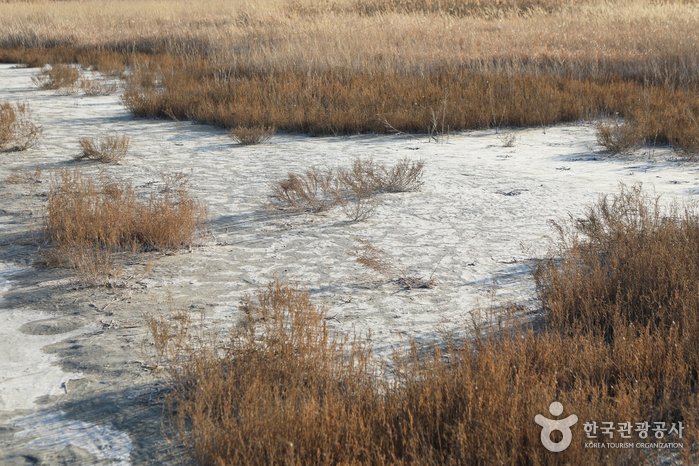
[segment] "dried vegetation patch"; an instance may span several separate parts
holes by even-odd
[[[74,269],[81,281],[87,284],[104,284],[117,277],[125,258],[138,259],[137,253],[152,250],[166,251],[183,249],[194,244],[197,232],[206,220],[206,208],[192,197],[187,185],[187,177],[171,178],[162,192],[154,191],[148,194],[139,194],[133,186],[126,182],[105,178],[93,180],[85,176],[78,170],[63,169],[53,173],[44,223],[44,229],[47,247],[43,254],[46,265],[64,266]]]
[[[269,206],[273,209],[291,211],[323,212],[338,205],[350,221],[361,221],[371,216],[380,202],[375,195],[382,193],[392,193],[418,191],[422,185],[422,177],[424,165],[423,161],[415,161],[405,158],[392,167],[374,163],[372,159],[355,158],[350,168],[326,169],[313,168],[301,174],[289,173],[287,178],[273,183]]]
[[[34,84],[41,89],[48,90],[55,90],[67,94],[71,94],[76,93],[79,86],[80,73],[79,69],[69,65],[56,64],[44,69],[37,75],[32,77]]]
[[[243,145],[256,145],[269,141],[276,131],[274,127],[267,127],[263,126],[255,127],[244,127],[240,126],[229,131],[229,136],[236,142]]]
[[[37,143],[42,132],[42,128],[34,123],[31,117],[31,112],[27,104],[18,103],[12,104],[8,102],[0,102],[0,151],[5,152],[22,151],[31,147]]]
[[[535,126],[613,115],[635,122],[643,141],[672,145],[680,155],[695,155],[699,146],[699,128],[691,118],[699,113],[698,87],[697,3],[684,1],[596,0],[577,2],[551,0],[421,1],[332,0],[321,5],[308,1],[254,2],[233,8],[215,0],[200,1],[194,8],[176,0],[164,2],[128,0],[107,5],[72,1],[59,3],[40,0],[33,2],[7,2],[3,8],[0,58],[42,66],[47,63],[74,63],[119,76],[128,64],[130,71],[122,101],[137,116],[184,119],[231,128],[269,128],[314,134],[345,134],[392,131],[413,132],[458,131],[469,128]],[[122,24],[139,24],[143,27],[123,28]]]
[[[110,134],[94,137],[84,137],[79,140],[82,152],[74,158],[79,159],[89,159],[107,163],[117,163],[122,161],[125,157],[128,150],[130,139],[125,133],[120,134]]]
[[[171,420],[192,459],[201,464],[356,464],[486,464],[544,465],[562,462],[568,464],[637,464],[657,461],[657,452],[641,448],[587,448],[584,423],[645,423],[666,429],[659,441],[649,429],[647,441],[632,430],[633,441],[678,442],[674,462],[693,465],[697,460],[699,396],[699,278],[697,274],[699,218],[691,209],[664,209],[634,186],[591,207],[584,221],[558,228],[562,235],[553,256],[540,262],[534,273],[547,319],[536,330],[520,320],[516,308],[491,316],[492,326],[475,323],[468,340],[448,339],[428,349],[415,345],[406,353],[397,352],[394,364],[385,369],[372,359],[370,341],[362,337],[336,337],[328,326],[326,309],[313,303],[306,292],[276,282],[242,304],[243,318],[228,337],[216,340],[185,313],[150,319],[158,359],[173,386],[167,403]],[[540,443],[541,429],[534,421],[555,399],[565,406],[563,416],[578,415],[570,446],[560,454],[546,451]],[[390,269],[379,255],[371,260],[383,269]],[[680,422],[684,428],[680,439],[677,430]]]

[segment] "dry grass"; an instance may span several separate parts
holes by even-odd
[[[546,125],[618,112],[623,119],[636,121],[645,140],[672,144],[681,153],[694,153],[699,145],[699,130],[688,115],[699,115],[699,49],[694,46],[699,28],[696,2],[627,0],[570,2],[551,0],[474,2],[457,0],[433,2],[410,0],[384,2],[351,0],[272,2],[257,0],[236,7],[218,0],[199,1],[195,7],[179,0],[123,1],[116,3],[66,1],[59,4],[43,1],[4,3],[0,59],[35,63],[74,62],[117,75],[129,64],[133,71],[123,102],[135,115],[188,119],[230,128],[272,126],[285,131],[325,134],[388,131],[382,120],[403,132],[448,131],[485,127]]]
[[[348,218],[352,222],[365,220],[374,213],[380,202],[375,196],[381,193],[393,193],[415,191],[419,190],[422,184],[422,177],[424,165],[423,161],[412,161],[406,157],[391,167],[375,164],[371,158],[367,159],[355,158],[350,169],[341,168],[336,170],[315,168],[303,174],[289,173],[286,179],[273,183],[268,206],[273,209],[292,211],[321,212],[338,205]]]
[[[21,151],[26,150],[36,144],[43,129],[32,121],[30,108],[25,104],[17,103],[13,105],[8,102],[0,102],[0,151],[4,152]]]
[[[240,126],[229,131],[229,136],[236,142],[243,145],[254,145],[264,143],[270,140],[276,131],[274,127],[267,127],[263,126],[257,127],[244,127]]]
[[[116,92],[118,88],[116,82],[110,81],[91,79],[83,78],[80,82],[79,88],[86,96],[101,96],[110,95]]]
[[[604,147],[606,151],[612,154],[623,154],[628,153],[638,148],[643,142],[643,137],[637,125],[630,122],[620,123],[617,120],[613,123],[601,122],[597,124],[597,141],[600,146]]]
[[[89,159],[107,163],[119,163],[124,159],[128,150],[130,139],[125,133],[120,134],[110,134],[93,137],[84,137],[79,140],[82,152],[74,158],[79,159]]]
[[[677,464],[694,464],[699,458],[696,450],[699,403],[699,282],[696,270],[699,218],[688,211],[678,218],[675,211],[663,212],[636,187],[592,208],[579,230],[585,237],[564,233],[557,252],[562,259],[543,260],[535,274],[547,315],[546,323],[537,331],[517,319],[516,307],[492,317],[494,328],[475,325],[471,338],[463,342],[450,339],[426,351],[414,345],[407,354],[398,353],[388,379],[372,361],[369,340],[355,337],[337,338],[328,329],[325,310],[312,304],[307,293],[276,282],[260,292],[257,301],[247,300],[241,308],[245,315],[228,340],[213,340],[184,313],[149,321],[159,363],[164,365],[173,389],[168,400],[170,418],[194,461],[200,464],[498,464],[527,465],[570,464],[641,464],[661,461],[656,451],[640,448],[586,448],[585,422],[634,423],[630,439],[609,438],[598,431],[595,442],[658,442],[651,430],[646,441],[638,436],[636,422],[663,423],[666,429],[683,422],[682,438],[666,433],[661,442],[677,442],[684,447],[673,451]],[[534,416],[544,414],[553,399],[564,404],[564,415],[577,414],[571,446],[559,454],[544,450]],[[373,260],[383,268],[390,268],[379,253]]]
[[[91,180],[77,170],[64,169],[53,173],[44,223],[45,236],[49,247],[44,254],[44,260],[49,265],[61,265],[74,269],[82,281],[87,284],[104,284],[117,277],[124,257],[141,251],[156,250],[176,250],[193,245],[198,230],[206,220],[206,209],[192,197],[187,187],[186,178],[181,178],[175,186],[166,186],[162,193],[154,192],[141,197],[130,184],[109,179]]]
[[[350,221],[355,222],[362,221],[373,215],[380,202],[375,196],[378,191],[379,185],[377,179],[374,165],[371,159],[364,160],[360,158],[354,158],[351,169],[341,169],[337,170],[337,178],[335,194],[337,203]]]
[[[298,212],[321,212],[331,209],[336,203],[335,188],[336,184],[334,172],[330,169],[322,170],[313,168],[302,174],[289,173],[286,179],[273,183],[269,206],[274,209]]]
[[[13,170],[11,174],[5,179],[5,183],[16,184],[30,183],[34,184],[43,182],[41,179],[42,169],[41,165],[37,165],[36,170],[32,171],[28,170]]]
[[[37,75],[31,78],[37,87],[47,90],[56,90],[66,94],[76,93],[79,86],[80,70],[72,66],[59,64],[55,64],[50,67],[44,69]]]
[[[409,271],[406,267],[399,265],[389,257],[386,252],[376,247],[366,240],[359,239],[355,239],[355,250],[348,252],[358,263],[382,275],[387,282],[395,283],[406,289],[428,289],[436,287],[438,283],[433,277],[433,273],[428,279]]]

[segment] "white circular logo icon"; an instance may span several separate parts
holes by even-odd
[[[535,421],[538,425],[542,426],[541,441],[544,447],[550,451],[555,452],[560,452],[566,449],[570,444],[572,440],[572,435],[570,427],[577,423],[578,418],[574,413],[566,418],[558,420],[549,419],[539,414],[535,416]],[[549,405],[549,412],[556,417],[563,413],[563,405],[555,401]],[[553,442],[551,439],[551,433],[555,431],[560,431],[563,436],[561,442]]]

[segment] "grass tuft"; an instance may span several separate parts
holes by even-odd
[[[639,147],[643,142],[643,136],[637,125],[631,122],[620,123],[616,121],[612,124],[604,122],[597,123],[597,141],[600,146],[604,147],[606,151],[612,154],[623,154],[631,152]]]
[[[236,142],[243,145],[256,145],[269,141],[276,131],[275,127],[258,126],[260,127],[244,127],[240,126],[229,131],[229,136]]]
[[[31,118],[31,113],[29,107],[25,104],[17,103],[13,105],[8,102],[0,102],[0,151],[4,152],[21,151],[26,150],[36,144],[43,129],[34,123]]]
[[[80,75],[79,69],[69,65],[55,64],[47,68],[43,69],[38,75],[31,77],[34,84],[41,89],[48,90],[56,90],[68,94],[77,92]]]
[[[110,95],[116,92],[118,88],[117,84],[112,81],[107,81],[92,79],[82,78],[79,86],[84,95],[91,96],[103,96]]]
[[[81,153],[74,158],[79,159],[89,159],[107,163],[119,163],[124,159],[129,147],[130,138],[124,133],[120,134],[110,134],[90,138],[84,137],[79,140],[80,145],[82,149]]]
[[[190,196],[185,177],[179,179],[177,184],[160,192],[154,191],[145,195],[139,195],[129,183],[105,178],[94,181],[82,174],[77,168],[72,171],[66,168],[53,173],[44,223],[44,230],[49,249],[43,254],[46,264],[64,266],[74,269],[81,281],[87,284],[104,284],[116,276],[123,258],[135,253],[151,250],[169,251],[189,247],[194,243],[196,233],[206,220],[206,208]]]

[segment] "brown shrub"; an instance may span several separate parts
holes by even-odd
[[[589,208],[584,218],[569,226],[557,225],[563,246],[558,259],[542,260],[534,272],[543,304],[548,311],[550,321],[557,327],[579,326],[608,338],[614,337],[615,329],[628,327],[647,328],[651,331],[669,331],[674,328],[683,335],[699,315],[699,271],[695,266],[699,257],[699,216],[690,208],[682,209],[674,205],[662,209],[657,198],[652,198],[643,192],[639,184],[629,188],[623,185],[618,195],[601,198],[597,204]]]
[[[422,180],[424,165],[423,160],[413,161],[405,157],[395,165],[389,168],[384,165],[380,165],[373,171],[372,175],[377,184],[376,188],[377,192],[392,193],[409,192],[418,191],[423,184]]]
[[[375,167],[372,159],[363,160],[360,158],[354,158],[351,169],[341,169],[337,170],[337,180],[335,190],[336,202],[350,221],[355,222],[364,220],[370,217],[374,213],[380,202],[374,197],[377,192],[379,187],[375,171]]]
[[[5,183],[15,184],[26,183],[42,183],[41,179],[42,169],[41,165],[37,165],[36,169],[35,171],[25,170],[20,171],[18,170],[13,170],[11,174],[5,179]]]
[[[375,198],[376,194],[415,191],[420,188],[424,164],[422,161],[412,161],[406,157],[390,168],[375,164],[371,158],[365,159],[355,158],[350,169],[341,168],[334,171],[330,169],[323,170],[317,169],[308,170],[305,174],[296,174],[290,173],[286,179],[273,183],[268,206],[274,209],[296,211],[322,212],[338,205],[346,216],[353,222],[365,220],[374,213],[381,201]]]
[[[244,127],[240,126],[229,131],[229,136],[237,143],[244,145],[254,145],[263,143],[269,141],[276,131],[274,127],[268,127],[264,126],[256,127]]]
[[[116,92],[118,88],[116,83],[112,81],[104,81],[92,79],[87,79],[85,78],[80,81],[80,89],[85,95],[92,96],[101,96],[110,95]]]
[[[332,208],[336,202],[335,188],[336,184],[334,172],[330,169],[322,170],[313,168],[304,174],[289,173],[286,179],[278,181],[272,184],[272,192],[270,196],[270,207],[277,209],[295,211],[321,212]]]
[[[31,113],[28,106],[24,104],[17,103],[13,105],[8,102],[0,102],[0,151],[6,152],[13,151],[23,151],[35,145],[42,131],[41,127],[34,124],[31,118]]]
[[[604,122],[598,123],[596,128],[598,144],[603,147],[611,154],[622,154],[630,152],[639,147],[643,142],[643,137],[641,132],[637,125],[631,122],[619,123],[618,121],[611,124]]]
[[[389,257],[386,252],[374,246],[368,241],[360,239],[355,239],[355,250],[347,253],[362,265],[380,274],[389,282],[395,283],[406,289],[433,288],[437,286],[437,281],[430,276],[428,279],[409,271],[406,267],[399,265]]]
[[[86,137],[80,138],[79,142],[82,149],[81,153],[74,158],[78,159],[89,159],[96,160],[107,163],[117,163],[123,160],[128,150],[130,139],[125,133],[120,134],[109,134],[90,138]]]
[[[190,196],[185,182],[181,182],[177,188],[160,193],[153,192],[144,198],[138,195],[132,186],[125,182],[103,179],[96,182],[87,178],[77,170],[64,169],[54,173],[44,221],[44,229],[49,248],[44,255],[47,263],[73,268],[83,282],[101,284],[116,272],[120,263],[117,259],[131,253],[153,249],[162,250],[175,250],[192,245],[197,230],[204,223],[206,214],[205,208]]]
[[[72,93],[77,92],[78,85],[78,81],[80,77],[80,71],[76,68],[69,65],[55,64],[48,68],[44,69],[37,75],[31,78],[37,87],[47,90],[58,90],[67,93]]]

